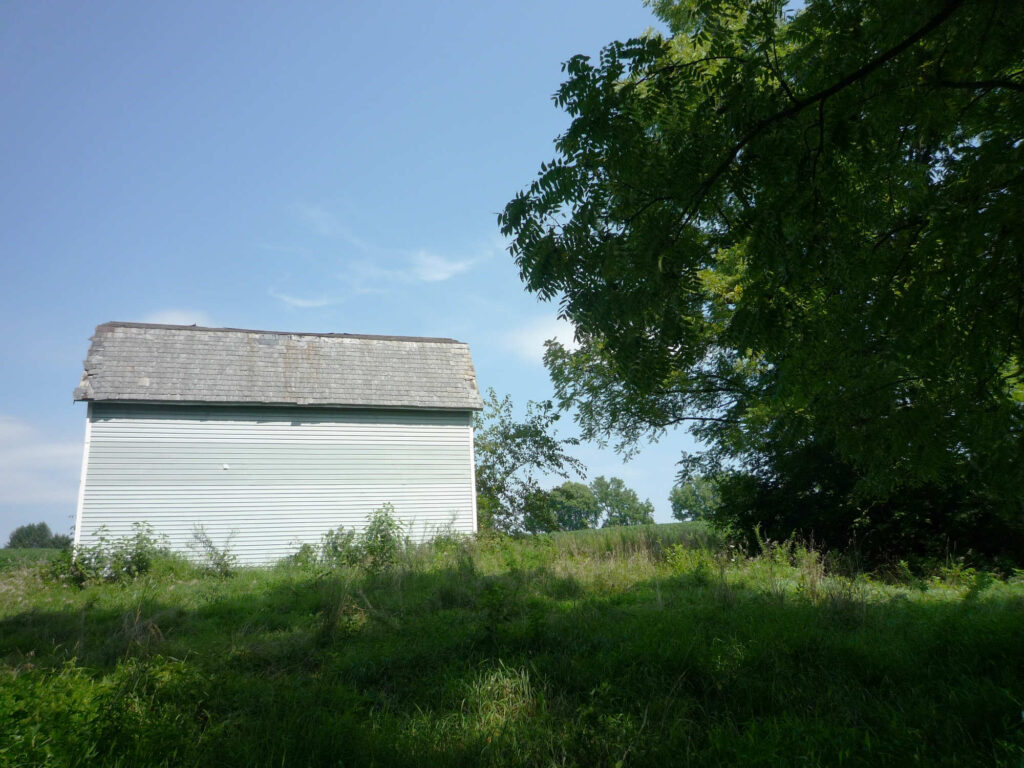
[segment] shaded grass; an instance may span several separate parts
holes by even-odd
[[[699,528],[684,525],[558,535],[519,541],[451,539],[407,553],[401,567],[384,575],[303,567],[244,570],[227,579],[211,578],[172,562],[126,586],[100,585],[81,590],[47,585],[30,568],[7,571],[0,580],[0,764],[17,765],[1020,765],[1024,755],[1024,634],[1024,586],[1000,581],[904,586],[828,574],[816,552],[772,546],[754,559],[735,555]]]

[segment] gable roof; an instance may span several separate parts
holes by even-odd
[[[85,364],[81,382],[74,392],[75,400],[97,401],[251,403],[362,407],[480,410],[482,406],[468,345],[451,339],[341,334],[313,334],[135,323],[111,322],[97,326]]]

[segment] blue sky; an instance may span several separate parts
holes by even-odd
[[[470,343],[481,387],[511,394],[517,404],[552,396],[541,357],[544,338],[571,336],[555,319],[556,308],[525,293],[496,226],[496,214],[553,154],[552,142],[568,121],[549,99],[563,78],[560,63],[576,53],[596,55],[604,43],[641,33],[656,22],[639,2],[548,1],[512,3],[8,3],[0,5],[0,85],[5,117],[0,123],[3,168],[0,186],[0,545],[15,526],[43,519],[60,532],[71,526],[79,478],[85,407],[70,400],[94,326],[108,320],[171,322],[279,330],[447,336]],[[659,520],[670,519],[667,500],[680,450],[693,444],[679,431],[624,466],[616,454],[589,445],[578,451],[593,475],[618,475],[656,505]]]

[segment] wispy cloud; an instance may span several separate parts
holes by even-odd
[[[172,325],[195,325],[210,327],[214,324],[207,313],[199,310],[171,308],[152,312],[144,317],[142,322]]]
[[[465,259],[461,260],[449,259],[427,251],[421,250],[410,255],[411,274],[416,278],[425,282],[437,282],[446,280],[453,276],[469,269],[474,263],[474,259]]]
[[[345,270],[338,276],[356,294],[385,292],[387,288],[398,284],[433,283],[442,282],[467,271],[493,254],[496,249],[491,247],[481,248],[474,255],[456,257],[444,255],[427,248],[397,248],[381,246],[367,240],[353,232],[335,212],[322,205],[300,205],[295,207],[298,216],[319,236],[344,242],[353,250],[344,259]]]
[[[299,218],[321,236],[330,238],[341,239],[357,249],[365,251],[374,249],[372,244],[355,235],[351,230],[336,213],[321,205],[301,204],[294,207]]]
[[[575,330],[571,323],[557,318],[547,317],[539,317],[526,323],[518,328],[505,334],[503,340],[505,346],[525,361],[536,364],[543,363],[544,343],[550,339],[555,339],[568,349],[578,349],[574,336]]]
[[[298,216],[308,224],[319,234],[325,236],[333,236],[338,234],[338,220],[336,216],[321,206],[300,204],[295,207]]]
[[[444,257],[426,250],[411,252],[394,252],[384,257],[351,259],[346,261],[344,271],[337,275],[354,294],[383,293],[397,285],[443,282],[470,269],[489,254],[473,258],[456,259]]]
[[[12,505],[59,504],[75,505],[83,448],[81,441],[62,441],[49,438],[31,423],[0,413],[0,506]]]
[[[329,306],[337,302],[336,301],[325,297],[313,298],[307,298],[297,297],[281,293],[271,290],[270,295],[289,306],[297,308],[317,308]]]

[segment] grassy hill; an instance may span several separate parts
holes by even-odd
[[[297,765],[583,765],[879,765],[1020,766],[1024,758],[1024,583],[952,565],[929,579],[890,583],[862,574],[845,575],[808,549],[769,545],[754,557],[726,547],[698,526],[675,525],[584,532],[526,539],[445,540],[403,553],[396,568],[381,573],[311,563],[239,570],[224,579],[177,560],[159,559],[149,573],[129,583],[74,587],[51,582],[36,565],[2,569],[0,578],[0,765]]]

